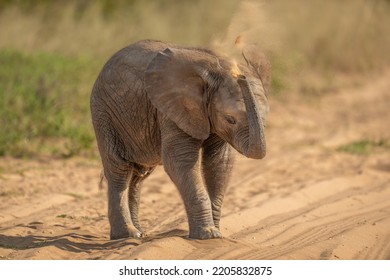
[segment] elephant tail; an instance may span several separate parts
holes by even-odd
[[[98,185],[100,191],[101,190],[102,190],[108,186],[108,183],[106,178],[104,174],[104,170],[102,169],[99,178],[100,176],[99,181]]]

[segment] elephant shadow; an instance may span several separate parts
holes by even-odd
[[[0,234],[0,248],[8,249],[21,250],[38,249],[50,247],[54,247],[68,252],[77,253],[107,252],[113,250],[113,251],[120,248],[127,247],[133,248],[145,243],[151,242],[154,240],[168,238],[176,236],[187,240],[188,232],[180,229],[172,229],[166,232],[161,232],[156,234],[148,235],[141,239],[126,238],[114,240],[105,239],[104,237],[87,234],[69,233],[52,236],[36,235],[16,236]]]
[[[177,237],[185,239],[188,239],[188,232],[187,230],[177,229],[171,229],[171,230],[163,232],[154,233],[146,236],[143,243],[144,243],[159,239],[171,238],[172,237]]]
[[[74,253],[87,252],[95,250],[101,250],[114,249],[118,247],[127,245],[136,246],[140,244],[139,241],[132,239],[108,240],[103,242],[101,238],[96,236],[85,234],[69,233],[60,235],[52,236],[33,235],[21,236],[9,236],[0,234],[0,247],[11,249],[22,250],[47,247],[51,246]]]

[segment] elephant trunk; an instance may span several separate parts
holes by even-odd
[[[246,157],[256,159],[261,159],[265,157],[266,153],[266,147],[264,127],[260,112],[260,107],[248,82],[245,76],[239,76],[238,83],[241,88],[246,109],[247,112],[249,131],[248,141],[243,150],[243,153]]]

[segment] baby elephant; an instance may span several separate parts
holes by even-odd
[[[94,128],[106,178],[108,182],[108,213],[111,239],[131,237],[140,238],[143,234],[138,217],[141,181],[148,177],[157,165],[163,165],[166,172],[177,187],[184,202],[189,224],[189,237],[195,239],[222,238],[219,228],[221,207],[233,164],[231,146],[246,157],[260,159],[266,155],[266,147],[264,125],[268,110],[267,95],[271,80],[271,65],[262,52],[254,45],[246,46],[242,52],[246,63],[237,65],[230,60],[207,49],[182,47],[158,41],[144,40],[128,46],[118,52],[105,64],[94,85],[91,96],[91,111]]]

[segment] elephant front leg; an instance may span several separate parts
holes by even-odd
[[[212,211],[214,224],[219,230],[220,226],[221,210],[225,193],[226,191],[234,160],[229,145],[223,140],[216,135],[212,135],[203,143],[202,158],[202,171],[204,179],[210,198],[212,206]]]
[[[200,175],[199,153],[201,141],[193,138],[189,136],[172,124],[168,133],[162,134],[162,157],[165,170],[177,187],[184,202],[189,224],[189,237],[195,239],[199,239],[222,238],[220,231],[215,227],[213,220],[210,200],[208,194],[203,185]]]

